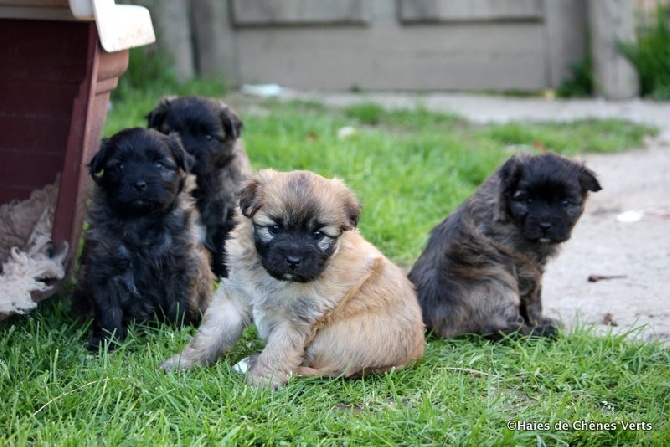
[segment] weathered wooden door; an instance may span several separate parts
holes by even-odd
[[[230,0],[230,22],[235,50],[233,63],[240,81],[246,83],[277,83],[283,86],[343,90],[353,88],[403,90],[503,90],[508,89],[533,90],[557,86],[569,73],[570,63],[583,59],[585,44],[586,5],[580,0],[332,0],[319,2],[308,0]]]

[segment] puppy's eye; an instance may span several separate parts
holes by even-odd
[[[324,239],[325,235],[325,233],[319,230],[312,232],[313,239],[316,241],[320,241]]]
[[[562,206],[567,207],[573,205],[573,202],[567,199],[565,199],[561,201]]]
[[[275,224],[268,227],[268,230],[270,234],[275,235],[279,234],[281,232],[281,228],[279,225]]]
[[[533,199],[531,197],[527,197],[524,199],[525,203],[529,204],[533,202]]]
[[[214,141],[221,142],[225,141],[225,137],[217,134],[205,134],[204,136],[205,140],[209,142]]]
[[[164,163],[162,162],[156,162],[154,165],[157,169],[162,170],[164,170],[166,167]]]
[[[125,169],[125,165],[124,163],[120,163],[115,166],[116,169],[121,171]]]

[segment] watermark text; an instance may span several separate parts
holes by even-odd
[[[649,422],[643,422],[639,421],[633,422],[625,421],[621,420],[617,421],[605,421],[607,422],[585,420],[567,421],[545,422],[539,421],[511,420],[506,423],[508,429],[514,431],[615,431],[619,430],[626,431],[653,431],[653,424]]]

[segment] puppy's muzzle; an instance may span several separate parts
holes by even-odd
[[[142,179],[137,179],[133,185],[133,188],[139,193],[140,193],[146,190],[147,186],[147,183]]]
[[[286,255],[285,258],[287,264],[289,268],[293,270],[299,266],[302,263],[303,259],[301,256],[293,255]]]
[[[525,233],[526,239],[545,243],[558,243],[563,242],[569,238],[570,233],[568,227],[560,222],[553,221],[549,218],[543,218],[536,220],[531,220],[527,226]]]
[[[543,237],[547,237],[550,230],[551,230],[552,226],[553,225],[549,222],[547,221],[543,221],[539,223],[540,230],[541,230]]]
[[[302,282],[311,281],[317,278],[323,272],[324,263],[317,258],[314,253],[305,252],[304,248],[301,250],[291,249],[287,247],[282,249],[275,247],[275,249],[270,251],[264,258],[264,266],[268,272],[277,279],[285,281],[293,281]]]

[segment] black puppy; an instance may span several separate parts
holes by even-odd
[[[187,152],[195,157],[196,163],[192,171],[196,176],[197,187],[193,192],[206,234],[205,245],[211,254],[212,270],[217,276],[226,276],[225,255],[225,242],[234,225],[234,213],[238,202],[237,194],[241,185],[251,174],[251,167],[245,150],[239,138],[243,125],[236,114],[225,104],[220,101],[208,98],[190,96],[188,97],[165,97],[147,116],[148,126],[165,134],[178,133]]]
[[[541,281],[547,259],[557,253],[559,245],[569,239],[573,228],[583,211],[588,191],[599,191],[601,187],[592,171],[580,164],[550,153],[534,156],[523,154],[511,158],[453,213],[433,229],[426,248],[408,275],[416,287],[426,325],[435,333],[445,338],[464,333],[479,333],[496,337],[503,333],[518,332],[531,335],[553,335],[558,327],[552,319],[542,317],[541,294]]]
[[[88,314],[92,307],[95,329],[88,348],[97,351],[100,341],[113,338],[123,340],[126,336],[128,322],[133,320],[148,321],[156,318],[176,323],[198,323],[211,298],[214,278],[210,270],[206,252],[199,244],[196,212],[192,199],[184,189],[188,169],[193,163],[192,157],[185,152],[177,136],[167,136],[153,130],[137,128],[124,130],[103,141],[99,151],[92,159],[89,169],[95,185],[87,217],[88,223],[77,284],[72,297],[73,314],[80,316]]]

